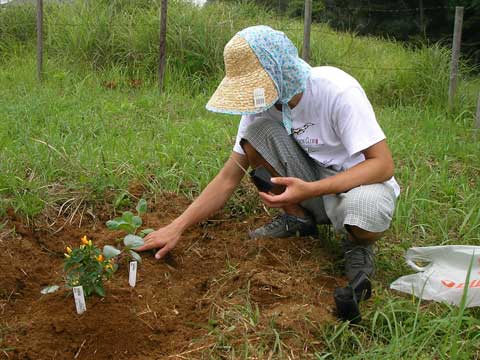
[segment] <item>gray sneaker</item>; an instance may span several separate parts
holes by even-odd
[[[302,218],[284,213],[274,218],[273,221],[249,233],[249,234],[252,239],[261,238],[278,238],[296,236],[302,236],[317,235],[318,231],[317,230],[316,224],[313,219],[309,216]]]
[[[349,280],[353,280],[360,271],[362,271],[370,278],[374,277],[375,271],[374,256],[373,245],[357,245],[347,238],[342,240],[343,245],[345,262],[345,274]]]

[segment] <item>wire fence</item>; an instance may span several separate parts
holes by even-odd
[[[412,67],[368,67],[349,64],[342,62],[329,62],[325,65],[337,66],[345,68],[364,70],[370,70],[401,71],[418,71],[418,68]],[[337,38],[340,36],[344,36],[347,41],[353,42],[359,36],[353,34],[347,35],[339,34],[338,32],[330,31],[323,31],[313,27],[313,33],[320,34]],[[50,22],[46,22],[44,26],[46,29],[55,27],[70,28],[82,27],[86,25],[81,23]],[[275,26],[275,29],[286,33],[303,31],[303,27],[280,26]],[[151,28],[153,27],[158,28],[160,22],[153,22],[149,24],[137,25],[139,24],[134,25],[135,28]],[[225,29],[225,25],[209,25],[206,32],[216,31]],[[346,58],[354,44],[350,44],[346,51],[338,57],[339,59]],[[232,26],[234,32],[240,31],[244,28],[240,26]],[[123,28],[125,24],[117,24],[113,23],[109,26],[114,27]],[[196,29],[192,28],[189,31],[192,35]],[[186,26],[187,30],[188,26]]]
[[[419,70],[415,67],[381,67],[363,66],[342,61],[350,52],[359,36],[355,33],[330,30],[330,31],[325,30],[324,24],[313,24],[312,32],[326,36],[343,37],[350,42],[343,54],[338,57],[338,61],[330,62],[324,65],[330,65],[350,69],[355,69],[365,71],[409,71],[414,72]],[[417,13],[421,13],[437,11],[450,11],[457,8],[450,6],[445,6],[402,8],[393,9],[375,6],[366,6],[346,7],[325,3],[321,12],[323,16],[327,16],[326,11],[331,10],[343,12],[361,11],[366,13],[405,14],[411,15]],[[294,25],[294,21],[283,16],[282,17],[280,7],[277,12],[279,15],[272,18],[272,25],[277,29],[287,33],[292,32],[301,32],[305,28],[298,25]],[[90,21],[94,22],[96,19],[86,19],[82,22],[66,21],[59,21],[47,16],[48,17],[42,18],[42,23],[47,30],[50,28],[61,28],[68,29],[85,26]],[[207,32],[222,31],[228,28],[232,31],[239,31],[245,26],[231,19],[227,21],[219,21],[213,24],[209,22],[206,30]],[[108,23],[108,27],[112,28],[130,26],[137,29],[146,28],[153,28],[158,29],[161,22],[159,18],[154,21],[145,21],[136,24],[133,20],[131,24],[117,23],[113,17]],[[184,24],[187,31],[193,34],[196,29],[192,28],[187,24]],[[28,25],[33,26],[37,24],[30,20],[27,21]],[[451,38],[454,32],[452,32],[445,37]],[[21,21],[13,24],[22,25]],[[0,9],[8,5],[3,4]],[[326,17],[323,22],[328,23]],[[469,10],[472,6],[463,9]],[[42,49],[38,51],[43,53],[43,44]],[[43,66],[39,66],[40,72]],[[37,36],[41,37],[44,35],[40,34]],[[36,0],[40,3],[43,0]],[[303,12],[302,16],[306,16]],[[39,40],[43,42],[43,38]]]
[[[327,9],[347,10],[364,11],[372,13],[394,13],[417,12],[423,11],[444,10],[455,10],[456,6],[446,6],[424,7],[404,8],[396,9],[392,9],[376,7],[371,6],[359,7],[343,7],[335,5],[327,4],[323,7]],[[466,10],[470,9],[475,7],[472,5],[463,8]]]

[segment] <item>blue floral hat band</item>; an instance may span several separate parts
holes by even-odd
[[[224,56],[226,75],[207,105],[207,109],[211,111],[234,114],[253,114],[263,112],[277,102],[282,103],[282,113],[284,126],[289,134],[291,133],[292,121],[292,114],[288,103],[295,95],[304,91],[311,72],[311,67],[298,57],[298,51],[294,45],[283,32],[277,31],[267,26],[255,26],[244,29],[235,35],[225,47]]]

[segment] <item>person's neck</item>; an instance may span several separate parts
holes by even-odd
[[[303,95],[303,92],[302,92],[293,96],[291,100],[288,103],[289,107],[292,109],[296,107],[300,101]],[[280,103],[276,103],[275,106],[278,109],[276,110],[282,111],[282,104]]]

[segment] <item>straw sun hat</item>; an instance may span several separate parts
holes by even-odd
[[[226,75],[206,106],[208,110],[215,112],[244,115],[264,112],[276,103],[280,104],[282,109],[282,120],[287,133],[291,134],[293,120],[292,113],[288,103],[295,95],[304,91],[311,72],[311,66],[299,58],[297,48],[284,33],[263,25],[257,25],[245,29],[237,33],[225,46],[224,57]]]
[[[272,106],[277,100],[279,96],[275,83],[267,72],[262,66],[259,60],[246,40],[237,34],[226,45],[224,51],[224,59],[226,75],[205,107],[211,111],[223,113],[236,114],[251,114],[258,113]]]

